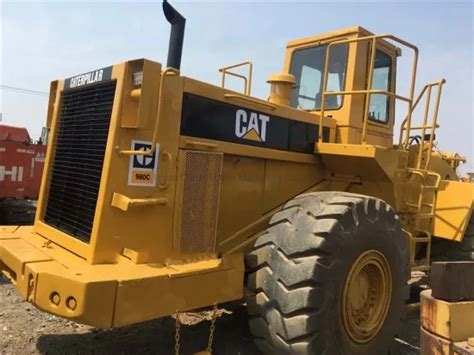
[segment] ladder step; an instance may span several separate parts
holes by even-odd
[[[431,234],[427,231],[423,229],[417,228],[416,227],[416,232],[423,234],[427,237],[430,237],[431,239]]]
[[[412,125],[411,130],[417,130],[425,128],[426,129],[430,129],[434,128],[430,125],[421,125],[417,126],[413,126]]]
[[[419,208],[418,204],[412,203],[406,203],[406,206],[409,207],[418,209]],[[431,203],[423,203],[422,206],[425,207],[432,207],[435,205]]]
[[[422,190],[427,190],[434,191],[438,190],[438,187],[437,186],[427,185],[429,186],[425,186],[421,187],[424,189]]]
[[[430,213],[427,213],[423,214],[419,214],[417,217],[421,219],[427,219],[434,218],[434,214]]]
[[[430,269],[430,266],[428,265],[419,265],[415,266],[412,266],[411,269],[413,271],[426,271]]]
[[[431,241],[431,238],[427,237],[413,237],[412,240],[413,242],[418,243],[427,243]]]

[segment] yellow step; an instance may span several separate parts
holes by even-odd
[[[416,216],[420,219],[427,219],[434,218],[434,214],[432,213],[424,213],[422,214],[418,214],[418,216]]]

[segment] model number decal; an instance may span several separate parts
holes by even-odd
[[[158,143],[155,150],[152,155],[134,155],[130,156],[128,176],[128,185],[133,186],[137,186],[152,187],[156,186],[159,148],[159,144]],[[132,140],[131,146],[131,150],[144,151],[151,149],[151,142],[136,140]]]

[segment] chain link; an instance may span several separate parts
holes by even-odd
[[[215,325],[217,317],[217,313],[218,309],[217,304],[215,304],[214,303],[212,316],[208,341],[207,352],[212,355],[212,349],[213,341],[215,330]],[[175,316],[176,320],[175,325],[175,355],[179,355],[180,351],[180,330],[181,326],[180,321],[180,313],[178,309]]]
[[[178,309],[176,312],[175,333],[175,355],[179,355],[180,351],[180,321],[179,317],[180,313]]]
[[[215,324],[217,316],[217,312],[218,308],[217,309],[217,304],[214,304],[211,322],[209,336],[207,350],[209,354],[212,354],[212,347],[215,329]]]

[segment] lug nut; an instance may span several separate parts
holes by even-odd
[[[71,310],[75,310],[77,306],[77,302],[75,298],[73,297],[68,297],[68,299],[66,301],[66,306]]]
[[[58,292],[52,292],[50,296],[50,299],[51,303],[52,303],[57,306],[59,305],[61,300],[60,296]]]

